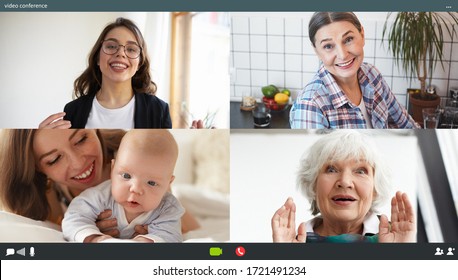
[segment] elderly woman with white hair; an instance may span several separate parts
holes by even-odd
[[[416,242],[416,222],[413,208],[406,194],[398,191],[391,201],[391,223],[385,215],[378,215],[379,209],[389,198],[390,184],[387,170],[379,156],[376,148],[369,138],[357,131],[351,130],[341,130],[333,132],[317,141],[303,157],[301,161],[297,179],[297,183],[311,204],[311,210],[314,218],[305,223],[301,223],[296,232],[295,220],[296,206],[292,198],[288,198],[284,205],[276,211],[271,221],[274,242],[325,242],[336,243],[359,242],[379,243],[392,242]]]

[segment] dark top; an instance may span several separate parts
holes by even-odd
[[[152,94],[135,93],[135,100],[134,123],[135,128],[172,128],[172,126],[168,104]],[[93,100],[95,98],[95,94],[88,94],[80,97],[66,104],[63,111],[67,113],[63,119],[71,121],[72,128],[85,128],[92,106]]]

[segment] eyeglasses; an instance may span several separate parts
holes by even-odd
[[[124,47],[124,51],[126,56],[131,59],[135,59],[139,57],[141,53],[142,49],[141,47],[135,44],[131,43],[125,44],[127,45],[122,45],[112,40],[106,40],[102,42],[102,50],[105,54],[110,55],[116,54],[118,52],[120,47]]]

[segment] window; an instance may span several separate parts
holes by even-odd
[[[227,13],[174,13],[172,17],[172,42],[171,109],[172,121],[175,127],[189,127],[192,120],[201,119],[206,127],[214,126],[220,128],[229,128],[229,92],[229,20]]]

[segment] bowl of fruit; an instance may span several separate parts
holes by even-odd
[[[290,91],[288,89],[284,89],[281,91],[274,85],[270,85],[262,87],[262,91],[263,95],[262,101],[265,105],[268,108],[272,111],[282,111],[288,108],[290,95]]]

